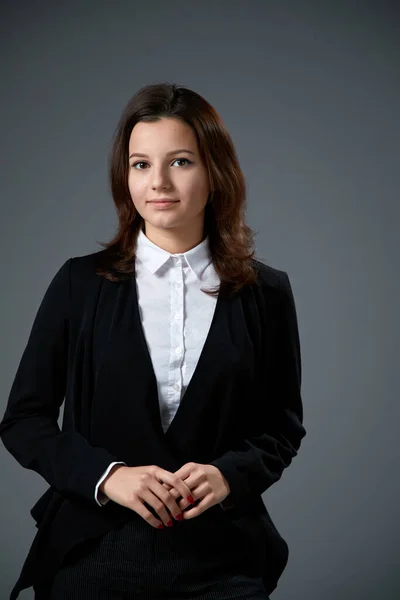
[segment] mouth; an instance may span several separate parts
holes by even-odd
[[[177,202],[178,200],[166,198],[167,197],[163,197],[157,200],[147,201],[151,203],[166,202]]]
[[[164,207],[173,205],[178,203],[180,201],[167,201],[161,200],[163,201],[150,201],[150,204],[154,205],[156,207]]]

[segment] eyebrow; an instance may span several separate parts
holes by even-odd
[[[173,154],[177,154],[183,152],[194,155],[196,154],[192,151],[187,149],[179,149],[168,152],[166,155],[168,156]],[[143,157],[149,158],[147,154],[134,152],[128,157],[131,158],[134,156]]]

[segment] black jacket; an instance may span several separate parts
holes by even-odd
[[[164,433],[161,424],[155,375],[141,325],[134,274],[117,284],[95,274],[96,261],[106,250],[86,255],[68,259],[54,276],[39,307],[12,386],[7,407],[0,428],[0,436],[6,448],[22,466],[37,472],[48,482],[49,488],[31,510],[38,530],[10,599],[15,599],[23,588],[51,579],[67,552],[81,541],[101,535],[130,518],[132,511],[112,502],[99,507],[94,498],[95,485],[111,461],[123,461],[130,466],[154,464],[173,472],[189,461],[216,465],[230,483],[231,492],[226,501],[233,507],[225,511],[219,504],[210,508],[229,521],[260,560],[267,594],[275,588],[288,560],[288,546],[275,527],[260,495],[277,481],[296,455],[305,434],[301,393],[301,356],[295,304],[287,273],[254,260],[259,272],[257,283],[246,287],[231,298],[219,294],[211,326],[196,368],[169,429]],[[65,396],[62,431],[56,421]]]

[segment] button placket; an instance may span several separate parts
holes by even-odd
[[[171,295],[171,330],[171,349],[170,362],[171,366],[170,375],[170,390],[174,392],[171,394],[172,404],[171,410],[176,411],[180,401],[181,385],[182,375],[181,370],[184,354],[183,323],[183,312],[184,294],[182,261],[182,257],[174,257],[175,268],[171,268],[171,282],[172,286]]]

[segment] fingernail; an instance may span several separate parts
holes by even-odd
[[[168,527],[172,527],[173,525],[173,523],[171,519],[167,524]]]
[[[175,517],[178,521],[182,521],[183,520],[183,516],[184,515],[180,514]]]
[[[192,504],[194,504],[195,501],[192,495],[191,494],[188,498],[188,501]]]
[[[162,524],[161,523],[158,527],[158,529],[164,529],[164,525]]]

